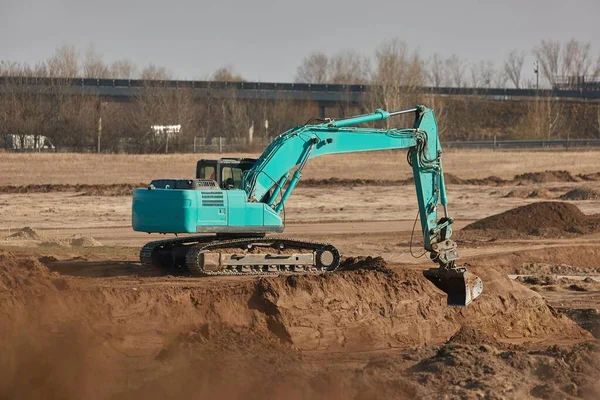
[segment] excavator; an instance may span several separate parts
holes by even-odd
[[[283,232],[285,224],[285,205],[300,179],[304,167],[310,159],[323,155],[408,148],[407,158],[413,172],[424,247],[437,267],[424,271],[425,277],[447,294],[447,304],[453,306],[466,306],[481,294],[484,287],[480,278],[455,264],[459,257],[456,243],[451,239],[453,219],[448,215],[448,201],[445,187],[437,123],[434,112],[423,105],[391,112],[383,110],[343,119],[314,119],[278,135],[258,158],[224,158],[217,160],[198,160],[195,179],[156,179],[146,188],[136,189],[133,194],[132,225],[135,231],[176,235],[171,238],[149,242],[140,251],[141,264],[168,273],[179,270],[194,276],[329,273],[337,269],[342,259],[338,250],[333,244],[287,238],[269,234]],[[415,120],[413,128],[383,129],[357,125],[380,121],[403,114],[414,114]],[[185,233],[192,233],[197,235],[177,236]]]

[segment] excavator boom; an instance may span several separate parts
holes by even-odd
[[[339,120],[330,120],[295,127],[277,136],[250,168],[241,172],[239,182],[233,178],[217,184],[212,177],[197,184],[207,186],[213,181],[216,188],[189,191],[151,186],[149,191],[140,189],[134,193],[133,224],[135,230],[166,233],[203,232],[237,235],[230,246],[272,247],[297,249],[296,261],[279,261],[264,257],[244,255],[237,265],[220,245],[225,239],[213,240],[208,248],[204,245],[195,257],[189,247],[198,246],[196,239],[176,239],[164,241],[141,250],[147,263],[156,264],[155,248],[167,249],[164,258],[173,260],[184,259],[188,269],[208,273],[207,265],[212,265],[212,274],[227,271],[241,272],[245,266],[255,272],[291,272],[311,270],[334,270],[339,263],[339,252],[328,244],[310,245],[291,240],[285,242],[265,239],[261,242],[249,236],[283,230],[284,222],[280,216],[288,199],[301,178],[303,168],[310,159],[322,155],[396,149],[408,149],[408,161],[413,171],[424,247],[439,267],[426,270],[425,276],[448,295],[448,304],[463,306],[474,300],[482,291],[482,280],[460,267],[454,267],[459,257],[455,243],[451,238],[453,221],[448,214],[448,204],[441,157],[442,152],[434,111],[421,105],[409,109],[390,112],[379,110],[372,113]],[[393,116],[407,113],[414,114],[415,122],[411,128],[399,129],[383,129],[355,126],[387,119]],[[155,212],[155,206],[163,198],[161,218]],[[169,202],[171,213],[165,211],[164,202]],[[218,255],[210,254],[218,250]]]

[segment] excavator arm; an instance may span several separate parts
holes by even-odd
[[[438,135],[437,124],[433,110],[420,106],[409,109],[392,112],[378,110],[373,113],[340,120],[327,120],[319,124],[299,126],[291,129],[278,136],[263,153],[250,170],[245,174],[242,186],[246,193],[249,202],[265,202],[279,214],[301,177],[302,170],[309,159],[322,155],[396,149],[408,149],[408,162],[412,166],[424,246],[433,261],[437,262],[439,267],[425,271],[425,276],[448,295],[448,305],[467,305],[483,292],[481,279],[455,264],[459,257],[455,242],[451,238],[453,221],[448,214],[448,205],[441,158],[442,151]],[[354,127],[360,124],[382,120],[398,115],[412,113],[416,116],[413,127],[405,129],[383,129]],[[438,212],[443,208],[443,216]]]

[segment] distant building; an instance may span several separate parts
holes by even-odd
[[[10,134],[5,136],[5,143],[7,151],[18,151],[41,150],[45,150],[54,149],[55,147],[46,136],[38,135],[20,135]]]

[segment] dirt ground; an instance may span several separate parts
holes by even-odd
[[[139,170],[124,179],[113,165],[125,165],[125,156],[112,156],[71,177],[64,175],[79,163],[90,163],[90,155],[57,160],[55,169],[41,169],[34,179],[20,170],[26,163],[45,161],[48,155],[3,155],[0,159],[0,325],[0,398],[41,399],[221,398],[226,399],[531,399],[600,399],[600,306],[600,232],[599,165],[595,153],[509,153],[495,152],[450,152],[447,156],[450,208],[463,264],[484,280],[484,294],[467,308],[447,308],[444,294],[423,277],[422,270],[432,265],[424,257],[412,258],[410,241],[417,206],[407,174],[375,174],[364,157],[336,181],[334,171],[353,164],[347,159],[334,165],[327,176],[312,174],[292,197],[286,211],[286,236],[333,242],[346,259],[343,270],[331,274],[307,276],[230,277],[194,279],[185,275],[161,276],[140,266],[136,252],[144,242],[158,237],[130,231],[130,189],[148,180]],[[195,157],[183,157],[193,175]],[[414,239],[412,253],[420,255],[420,240]],[[137,162],[146,156],[133,156],[129,161]]]

